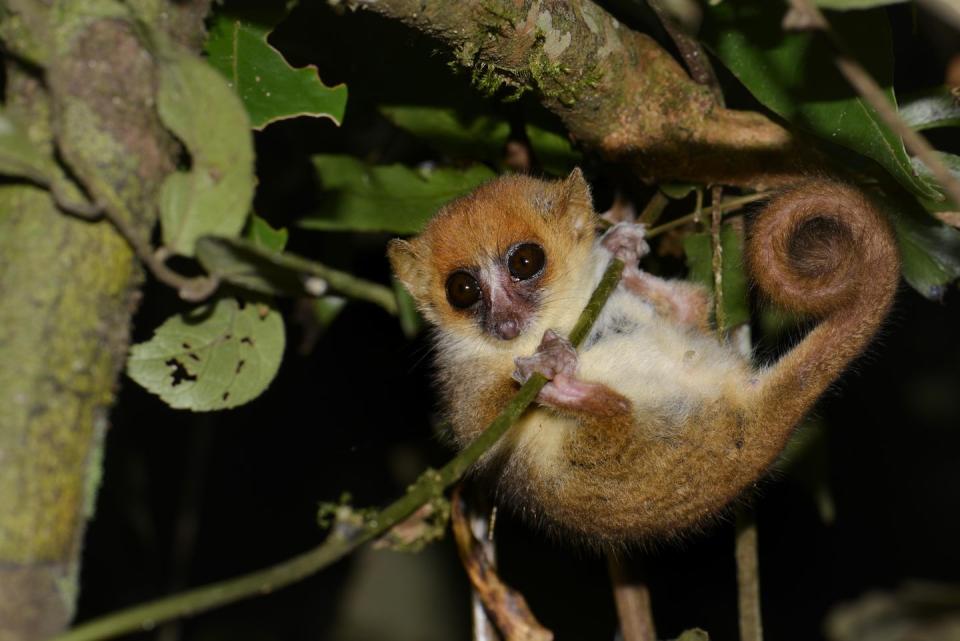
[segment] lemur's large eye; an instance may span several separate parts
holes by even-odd
[[[508,267],[511,275],[519,280],[527,280],[536,276],[541,272],[544,267],[546,259],[545,254],[541,246],[533,243],[523,243],[515,247],[510,253],[508,257]]]
[[[470,307],[479,301],[481,294],[480,286],[477,280],[469,273],[462,271],[456,271],[449,276],[446,282],[446,291],[448,302],[454,307],[460,309],[465,309]]]

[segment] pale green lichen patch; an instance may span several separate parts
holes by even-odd
[[[551,61],[556,61],[570,45],[572,40],[572,35],[570,31],[563,31],[553,28],[552,21],[552,14],[548,11],[543,11],[537,16],[536,25],[538,29],[538,33],[543,39],[542,47],[543,51]]]

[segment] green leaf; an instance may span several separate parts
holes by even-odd
[[[472,111],[459,110],[447,107],[420,105],[390,105],[379,107],[382,114],[396,126],[411,133],[442,153],[453,158],[461,158],[484,161],[497,164],[501,161],[504,147],[510,134],[510,124],[504,119],[493,115]]]
[[[498,166],[502,164],[505,146],[510,136],[511,127],[506,118],[493,114],[480,112],[468,107],[453,108],[445,106],[415,105],[390,105],[380,107],[381,113],[397,126],[424,140],[434,148],[452,158],[484,161]],[[537,158],[545,171],[557,175],[565,175],[582,160],[580,153],[574,149],[568,137],[533,123],[528,123],[525,127],[526,134]]]
[[[878,162],[899,182],[917,195],[939,200],[941,194],[930,182],[916,175],[900,138],[884,124],[871,106],[856,94],[835,67],[830,47],[813,33],[782,34],[781,23],[787,3],[753,0],[706,5],[704,26],[701,35],[704,42],[761,103],[788,121],[833,143],[845,146]],[[892,87],[892,41],[884,10],[855,12],[830,15],[832,28],[882,87],[890,101],[895,103]]]
[[[285,341],[284,326],[280,314],[267,306],[251,303],[243,304],[234,299],[226,298],[170,318],[161,325],[149,341],[133,346],[127,364],[128,375],[144,388],[157,395],[173,408],[197,411],[221,410],[241,405],[257,397],[267,388],[277,372],[283,355]]]
[[[560,176],[565,176],[577,165],[582,161],[582,156],[573,146],[568,136],[560,134],[533,124],[526,124],[526,134],[540,164],[547,173]]]
[[[691,183],[665,183],[659,185],[659,190],[668,197],[673,200],[680,200],[685,198],[697,189],[698,185]]]
[[[910,0],[815,0],[815,4],[820,7],[825,9],[842,10],[848,10],[867,9],[908,2]]]
[[[340,314],[347,303],[348,299],[338,296],[323,296],[313,301],[312,309],[316,322],[321,334],[328,329]]]
[[[397,302],[392,290],[386,286],[362,280],[354,276],[292,254],[272,251],[253,242],[240,239],[208,236],[200,239],[197,244],[197,258],[208,273],[231,285],[262,294],[297,296],[321,296],[329,288],[356,299],[365,300],[379,305],[392,314],[397,314]]]
[[[960,231],[942,223],[921,212],[917,212],[905,206],[892,220],[896,233],[902,261],[902,273],[909,284],[926,298],[939,301],[944,295],[946,286],[960,277]]]
[[[318,209],[299,221],[299,225],[307,229],[329,230],[380,231],[402,234],[417,233],[443,204],[470,191],[481,184],[493,178],[495,174],[485,166],[475,165],[464,170],[448,169],[410,168],[399,164],[380,166],[368,165],[350,156],[320,155],[312,157],[324,189]]]
[[[908,96],[900,107],[900,115],[908,125],[917,130],[923,130],[944,127],[960,127],[960,96],[956,96],[947,87],[936,87],[931,89]]]
[[[165,125],[182,141],[191,154],[192,164],[190,171],[177,171],[166,179],[161,189],[160,212],[164,244],[176,253],[192,256],[197,238],[209,234],[231,236],[239,234],[243,227],[251,205],[254,189],[254,159],[252,138],[247,117],[242,105],[221,76],[201,59],[181,50],[175,50],[168,55],[161,66],[158,94],[158,112]]]
[[[939,200],[930,199],[919,197],[917,200],[930,212],[935,212],[956,211],[960,205],[953,203],[951,199],[947,198]],[[941,161],[955,180],[960,180],[960,156],[942,152],[936,152]],[[931,171],[919,158],[913,158],[912,162],[918,174],[928,178],[931,180],[935,180]]]
[[[286,17],[287,9],[277,3],[263,3],[248,10],[236,12],[222,11],[214,16],[206,46],[210,64],[223,74],[240,97],[249,114],[252,126],[259,130],[274,122],[301,116],[329,118],[339,125],[343,118],[347,97],[347,87],[342,84],[331,87],[324,85],[315,66],[296,68],[290,66],[281,53],[268,43],[267,37],[280,21]]]
[[[285,228],[275,229],[265,220],[254,213],[250,218],[244,237],[258,246],[272,252],[282,252],[286,246],[288,238],[288,230]]]
[[[395,277],[393,280],[393,288],[397,299],[398,307],[398,318],[402,331],[407,338],[414,338],[424,325],[423,319],[417,310],[415,301],[408,291]]]
[[[748,283],[743,263],[741,235],[731,225],[725,224],[721,228],[722,270],[723,301],[727,330],[750,321],[748,300]],[[683,240],[689,272],[688,279],[703,284],[710,291],[714,291],[714,283],[712,265],[712,246],[710,233],[691,234]]]
[[[778,471],[785,472],[805,488],[816,505],[822,522],[829,525],[835,521],[836,507],[829,484],[829,449],[826,437],[826,427],[821,420],[814,418],[807,418],[791,437],[775,465]]]
[[[57,174],[53,158],[41,152],[20,129],[17,124],[0,109],[0,174],[28,178],[42,184],[47,184],[53,181]]]
[[[675,639],[675,641],[709,641],[709,636],[707,632],[698,628],[694,628],[682,632],[680,636]]]

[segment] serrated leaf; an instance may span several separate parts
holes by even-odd
[[[741,235],[730,225],[726,224],[721,227],[723,302],[727,329],[749,322],[748,288],[747,279],[743,263]],[[712,246],[710,233],[697,233],[684,238],[684,246],[688,269],[688,279],[702,284],[710,291],[714,291],[714,283],[712,265]]]
[[[56,173],[53,158],[41,152],[20,129],[17,124],[0,109],[0,174],[27,178],[45,184],[54,180]]]
[[[165,321],[150,340],[132,347],[127,364],[127,373],[133,380],[162,399],[173,408],[197,411],[221,410],[241,405],[257,397],[266,389],[277,373],[283,354],[285,341],[284,326],[280,314],[265,305],[249,303],[242,306],[236,299],[225,298]]]
[[[945,87],[937,87],[929,90],[908,96],[900,107],[900,115],[908,125],[917,130],[922,130],[943,127],[960,127],[960,95],[956,95]]]
[[[960,231],[944,224],[927,215],[905,208],[892,218],[901,255],[902,270],[905,280],[922,295],[933,300],[940,300],[945,292],[945,287],[960,277]]]
[[[192,257],[197,238],[209,234],[232,236],[240,233],[249,212],[254,190],[254,159],[252,138],[245,110],[220,74],[199,58],[182,50],[174,50],[161,63],[158,93],[158,112],[163,122],[184,144],[190,153],[192,161],[191,170],[175,172],[166,179],[161,189],[160,210],[164,244],[176,253]]]
[[[224,75],[240,97],[249,115],[253,128],[260,130],[273,122],[301,116],[328,118],[339,125],[343,118],[347,97],[347,87],[342,84],[331,87],[324,85],[315,66],[311,65],[301,68],[293,68],[278,50],[269,44],[267,37],[286,15],[286,9],[277,3],[263,3],[248,10],[235,12],[223,11],[215,14],[206,46],[210,64]]]
[[[754,0],[706,5],[704,25],[701,34],[702,40],[761,103],[788,121],[833,143],[845,146],[878,162],[899,182],[917,195],[938,200],[941,196],[935,186],[915,173],[901,139],[883,123],[872,107],[853,90],[835,67],[830,48],[812,32],[782,34],[781,23],[787,4],[765,0]],[[890,30],[883,9],[837,14],[830,15],[831,27],[881,86],[889,100],[895,104],[892,86],[893,63]]]
[[[288,238],[288,230],[285,228],[274,229],[266,220],[255,214],[250,217],[245,234],[245,238],[256,245],[269,251],[278,252],[282,252],[286,246]]]
[[[252,242],[236,238],[204,237],[197,242],[197,258],[208,273],[231,285],[262,294],[297,296],[320,296],[330,289],[340,292],[350,297],[375,303],[392,314],[397,314],[397,301],[391,289],[383,285],[362,280],[346,273],[292,254],[271,251]]]
[[[495,174],[485,166],[475,165],[464,170],[440,168],[436,169],[424,168],[415,169],[402,165],[369,165],[349,156],[320,155],[312,157],[323,186],[319,208],[298,222],[301,227],[320,230],[378,231],[405,234],[418,232],[443,204],[470,191],[493,178]]]

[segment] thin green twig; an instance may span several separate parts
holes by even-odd
[[[461,478],[466,472],[512,425],[532,402],[547,381],[541,374],[534,374],[519,390],[483,433],[441,469],[425,471],[403,496],[374,515],[359,522],[338,519],[326,540],[314,549],[271,567],[243,576],[162,598],[92,620],[55,637],[49,641],[90,641],[115,637],[125,633],[148,630],[165,621],[198,613],[282,588],[313,574],[342,558],[363,544],[381,536]],[[621,261],[613,258],[568,338],[577,347],[586,337],[606,301],[619,282],[624,266]]]
[[[751,194],[721,201],[719,208],[724,215],[740,209],[746,205],[770,197],[770,192],[758,192],[760,193]],[[649,229],[645,235],[649,238],[659,235],[669,230],[697,220],[702,214],[702,209],[698,207],[693,212]]]

